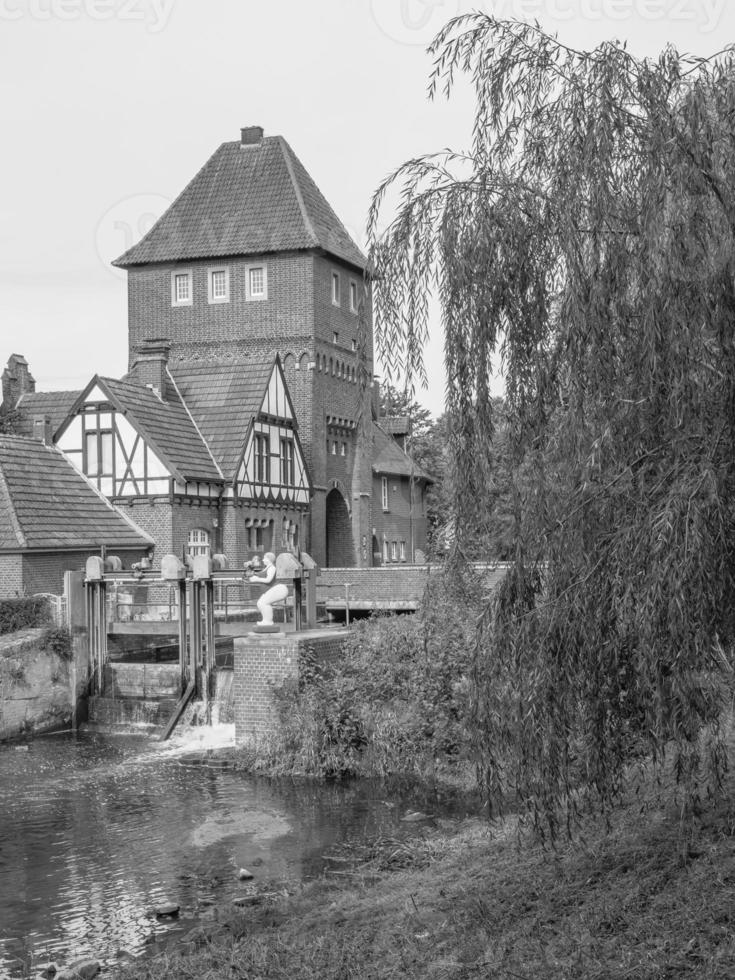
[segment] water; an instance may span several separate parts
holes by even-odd
[[[244,889],[236,874],[242,866],[254,871],[257,880],[299,881],[322,873],[324,853],[333,845],[378,835],[414,835],[417,826],[399,822],[407,809],[432,806],[428,801],[390,793],[369,783],[330,784],[274,782],[237,773],[203,750],[191,756],[191,745],[158,744],[140,736],[68,735],[41,738],[23,747],[0,747],[0,980],[37,975],[39,964],[91,956],[111,967],[122,951],[140,956],[162,934],[207,916],[216,902],[228,903]],[[154,909],[167,901],[182,905],[179,921],[157,920]]]

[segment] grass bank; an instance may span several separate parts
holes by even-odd
[[[643,777],[612,815],[610,828],[592,817],[583,825],[580,841],[551,852],[527,844],[518,851],[516,828],[512,819],[490,828],[477,821],[427,829],[410,842],[378,841],[353,853],[336,872],[292,894],[256,897],[249,908],[219,909],[216,920],[188,937],[181,950],[123,968],[118,976],[140,980],[213,980],[217,978],[303,978],[307,980],[366,980],[373,978],[496,978],[500,980],[594,980],[626,978],[641,980],[732,978],[735,974],[735,809],[730,781],[728,798],[703,811],[685,832],[677,808],[660,801],[671,798],[666,783]]]

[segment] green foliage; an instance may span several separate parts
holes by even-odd
[[[42,650],[54,653],[62,659],[71,661],[73,653],[71,635],[70,631],[63,627],[49,627],[44,632],[39,641],[39,645]]]
[[[431,576],[422,614],[410,617],[379,617],[357,624],[338,660],[321,668],[313,662],[303,666],[299,685],[287,684],[276,692],[281,725],[261,754],[261,764],[272,771],[337,776],[406,773],[434,774],[437,769],[461,763],[470,765],[468,728],[469,682],[474,623],[481,607],[482,588],[469,571],[457,567],[450,573]]]
[[[482,619],[476,643],[474,732],[489,796],[498,807],[510,796],[521,798],[538,830],[557,834],[560,818],[574,819],[586,790],[608,807],[619,791],[626,765],[634,752],[647,751],[658,761],[671,749],[690,803],[719,784],[726,761],[719,724],[730,686],[735,576],[735,226],[735,55],[731,49],[712,60],[686,59],[668,47],[656,61],[636,59],[619,43],[604,43],[592,52],[572,51],[534,26],[476,14],[451,21],[435,41],[431,91],[451,92],[457,73],[469,74],[478,99],[470,150],[412,160],[389,178],[377,192],[371,213],[379,350],[421,373],[431,287],[437,283],[446,338],[448,440],[453,452],[451,513],[457,549],[465,551],[485,508],[497,463],[498,414],[489,393],[492,358],[502,355],[506,379],[504,435],[508,442],[507,511],[513,519],[506,548],[515,568]],[[392,183],[402,185],[398,212],[383,234],[377,232],[381,206]]]
[[[0,600],[0,635],[17,631],[22,629],[39,627],[48,624],[50,617],[49,601],[43,597],[23,597],[19,598]]]

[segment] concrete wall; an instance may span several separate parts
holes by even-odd
[[[234,639],[234,703],[236,744],[252,744],[273,730],[279,722],[273,691],[287,680],[297,680],[307,657],[309,662],[325,663],[339,656],[344,642],[348,634],[348,630],[325,630],[278,636],[254,635]]]
[[[40,641],[45,631],[41,628],[23,631],[0,638],[0,740],[12,739],[24,734],[35,734],[71,725],[75,697],[71,697],[74,683],[78,692],[85,682],[87,658],[86,644],[77,637],[74,643],[74,656],[70,662],[51,652],[40,649]]]

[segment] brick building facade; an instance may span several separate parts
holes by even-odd
[[[25,358],[13,354],[3,376],[3,411],[19,409],[23,434],[50,437],[82,473],[155,543],[154,563],[167,553],[182,555],[197,549],[226,554],[235,567],[258,552],[304,549],[322,566],[370,566],[375,561],[413,561],[425,548],[426,525],[423,498],[427,475],[417,471],[401,447],[374,424],[373,347],[370,279],[365,259],[300,161],[282,137],[264,137],[261,127],[247,127],[237,141],[222,144],[143,239],[115,261],[128,275],[128,373],[122,380],[94,377],[82,392],[37,393]],[[381,494],[388,475],[390,507]]]

